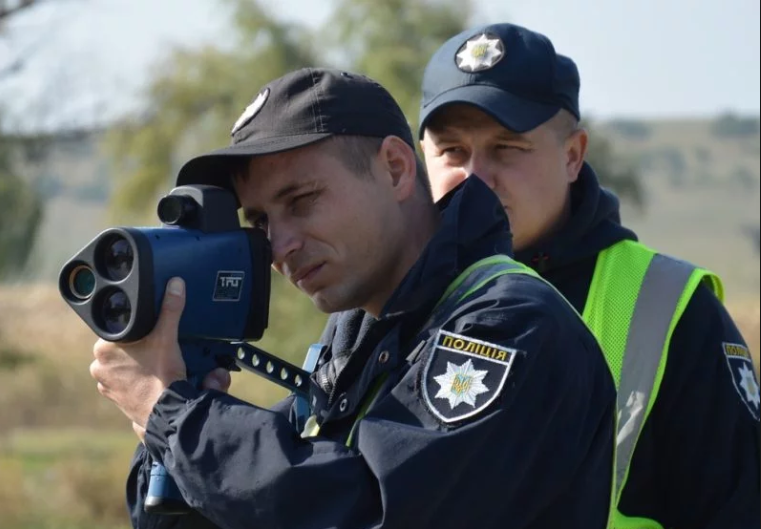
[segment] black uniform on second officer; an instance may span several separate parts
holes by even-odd
[[[607,350],[617,380],[648,381],[636,387],[622,383],[620,398],[620,493],[618,525],[683,529],[755,529],[761,525],[761,397],[749,350],[723,303],[706,281],[692,289],[679,288],[680,298],[669,302],[663,285],[677,285],[679,280],[671,275],[648,295],[632,280],[648,252],[626,253],[611,266],[610,256],[638,236],[622,225],[617,197],[601,187],[592,167],[585,162],[587,135],[579,126],[580,73],[573,60],[557,53],[548,37],[514,24],[501,23],[468,29],[445,42],[430,60],[423,79],[419,129],[435,199],[444,195],[473,172],[493,188],[509,212],[517,261],[530,266],[556,287],[598,331],[604,344],[615,338],[628,344],[643,344],[631,348],[623,365],[615,363],[615,347]],[[647,313],[650,322],[637,328],[633,319],[625,321],[618,298],[637,299],[642,314]],[[657,261],[668,263],[668,268],[694,271],[697,267],[659,253]],[[656,267],[648,265],[648,280],[655,285]],[[647,403],[643,411],[627,403],[639,399]],[[663,324],[674,330],[657,342]],[[656,353],[656,371],[647,365]]]

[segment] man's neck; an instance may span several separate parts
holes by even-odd
[[[380,293],[367,305],[363,309],[376,318],[380,316],[383,309],[388,301],[421,256],[430,241],[440,226],[441,220],[439,210],[433,205],[428,207],[419,205],[410,211],[408,226],[404,243],[398,257],[396,265],[388,278],[388,287]]]

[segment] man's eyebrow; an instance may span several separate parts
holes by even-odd
[[[506,129],[502,129],[497,135],[498,140],[499,139],[513,141],[517,140],[522,141],[529,141],[529,139],[523,134],[511,131]]]
[[[447,137],[458,136],[460,128],[463,128],[457,124],[451,125],[443,125],[431,124],[428,128],[435,136],[442,137]]]
[[[312,182],[301,181],[292,183],[286,185],[282,188],[274,195],[273,200],[277,202],[282,200],[292,194],[298,191],[304,187],[311,184]]]
[[[462,131],[474,130],[479,128],[479,124],[472,124],[464,121],[461,123],[457,123],[450,125],[431,126],[430,129],[438,141],[452,141],[458,139]],[[529,141],[527,137],[523,134],[511,131],[501,126],[495,137],[501,140],[514,141]]]
[[[305,181],[301,181],[288,184],[282,188],[273,196],[272,201],[277,202],[281,201],[296,193],[304,188],[309,186],[311,187],[315,185],[314,180],[309,180]],[[244,207],[243,210],[244,216],[247,221],[251,222],[262,216],[264,212],[257,208],[253,207]]]

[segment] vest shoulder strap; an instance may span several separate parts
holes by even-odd
[[[602,347],[618,389],[618,421],[616,476],[616,499],[620,499],[636,444],[645,422],[657,397],[665,367],[672,333],[695,291],[701,283],[705,283],[722,300],[723,294],[720,279],[715,274],[686,262],[660,254],[641,244],[631,241],[622,241],[599,254],[583,317]]]

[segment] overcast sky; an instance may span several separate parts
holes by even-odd
[[[729,110],[758,115],[760,106],[760,12],[758,0],[497,0],[476,0],[479,22],[512,21],[547,34],[560,52],[575,58],[582,75],[582,109],[596,118],[706,116]],[[227,14],[216,0],[49,0],[44,4],[14,18],[0,39],[0,102],[18,126],[44,127],[71,121],[95,122],[138,105],[137,97],[154,63],[173,45],[194,46],[206,43],[226,43]],[[280,17],[312,25],[320,25],[331,12],[329,0],[267,0]],[[22,70],[7,76],[7,68],[17,57],[30,57]]]

